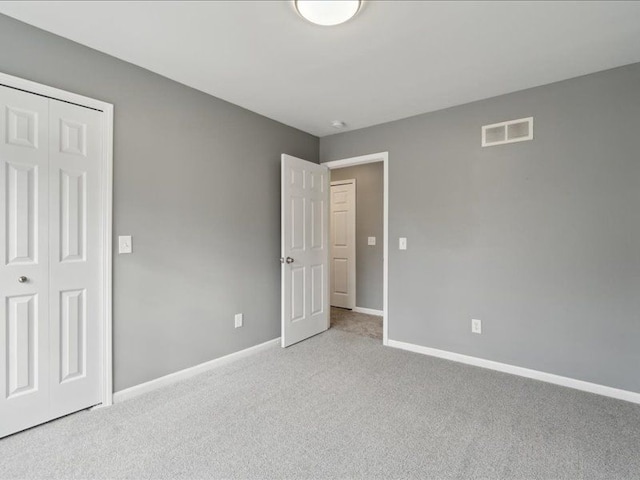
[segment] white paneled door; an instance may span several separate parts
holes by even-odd
[[[49,144],[48,99],[0,86],[0,238],[1,242],[0,259],[0,393],[0,437],[49,419],[50,367],[49,354],[49,290],[48,286],[49,258],[48,238]]]
[[[101,395],[101,327],[99,305],[101,255],[99,161],[101,153],[100,123],[101,112],[54,100],[49,100],[49,140],[50,256],[50,297],[49,301],[50,321],[50,363],[53,373],[50,379],[51,417],[58,417],[100,403]]]
[[[100,126],[101,112],[5,87],[0,87],[0,236],[2,240],[0,276],[0,437],[99,403],[102,393],[99,297],[101,264],[99,162],[101,151]]]
[[[282,154],[282,200],[281,204],[282,248],[282,334],[281,338],[282,346],[286,347],[329,329],[329,279],[328,275],[329,259],[328,225],[329,201],[329,172],[327,167]]]
[[[330,251],[331,281],[330,305],[338,307],[352,309],[356,307],[356,236],[355,231],[356,227],[355,220],[356,211],[355,180],[348,180],[343,182],[332,182],[331,189]]]

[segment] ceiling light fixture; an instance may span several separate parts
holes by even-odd
[[[301,16],[312,23],[323,26],[334,26],[345,22],[352,18],[357,13],[361,5],[361,0],[295,0],[294,2],[296,9]]]
[[[339,120],[335,120],[331,122],[331,126],[334,128],[339,129],[345,128],[346,126],[345,122]]]

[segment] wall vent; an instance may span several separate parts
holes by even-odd
[[[482,126],[482,147],[492,146],[510,143],[525,141],[533,139],[533,117],[519,119],[488,125]]]

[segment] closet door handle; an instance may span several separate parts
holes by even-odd
[[[24,276],[20,276],[19,278],[18,276],[18,282],[21,283],[26,283],[28,281],[28,277]]]

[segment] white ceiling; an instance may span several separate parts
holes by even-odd
[[[0,2],[0,12],[89,46],[274,119],[321,137],[336,132],[329,122],[342,119],[351,130],[640,61],[640,2],[502,2],[469,2],[367,1],[354,20],[336,27],[317,27],[299,18],[290,1],[168,2],[164,1],[120,2]]]

